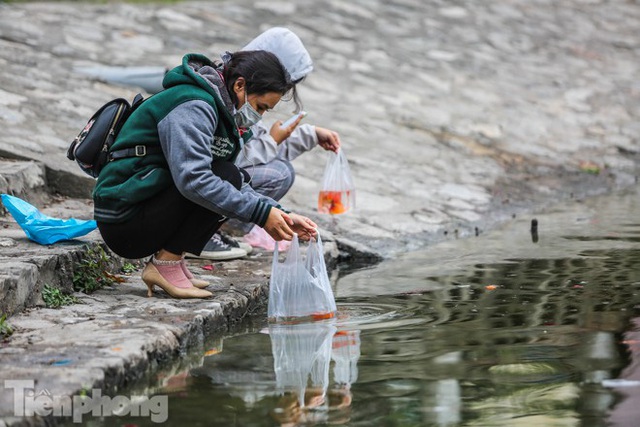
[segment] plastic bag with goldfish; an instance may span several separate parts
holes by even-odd
[[[304,255],[296,233],[292,240],[284,261],[280,263],[278,247],[275,245],[271,272],[268,307],[268,317],[270,321],[279,321],[292,322],[312,320],[334,319],[337,308],[326,268],[321,240],[319,234],[316,240],[312,238]]]
[[[318,199],[318,212],[328,214],[343,214],[355,207],[355,186],[351,174],[348,162],[345,154],[343,148],[339,148],[338,153],[329,152],[330,156],[326,165],[322,181]]]

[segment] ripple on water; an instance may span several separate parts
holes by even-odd
[[[357,330],[387,328],[396,328],[411,325],[415,325],[433,322],[435,319],[421,314],[417,314],[418,306],[408,304],[404,301],[377,302],[355,302],[351,301],[347,302],[337,302],[337,313],[334,318],[325,320],[310,321],[302,320],[299,322],[282,322],[283,325],[290,324],[296,324],[300,325],[309,324],[319,325],[326,324],[331,324],[339,330]],[[268,328],[264,328],[260,332],[268,334]]]
[[[338,329],[360,329],[395,328],[410,325],[429,323],[434,320],[423,315],[417,316],[415,307],[411,307],[399,301],[397,303],[391,302],[382,303],[360,302],[337,303],[338,313],[336,317]]]

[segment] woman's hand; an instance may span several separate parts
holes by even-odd
[[[284,240],[291,241],[295,232],[298,234],[300,240],[306,240],[317,235],[317,225],[308,218],[297,214],[288,214],[279,209],[272,207],[267,220],[263,228],[274,240],[279,241]]]
[[[341,144],[340,138],[338,133],[334,131],[324,128],[316,126],[316,134],[318,139],[318,143],[323,149],[337,153],[338,150]]]
[[[297,214],[291,213],[288,215],[291,220],[290,226],[293,231],[298,234],[299,239],[305,241],[309,240],[312,237],[317,238],[317,225],[310,219],[304,216]]]
[[[273,239],[277,241],[286,240],[290,241],[293,237],[294,231],[290,228],[289,224],[291,221],[286,213],[279,209],[272,207],[266,222],[263,228]]]

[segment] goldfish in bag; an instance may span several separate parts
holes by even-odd
[[[318,212],[326,214],[342,214],[347,212],[355,207],[355,188],[346,156],[342,148],[340,148],[337,153],[331,153],[326,165],[318,198]]]

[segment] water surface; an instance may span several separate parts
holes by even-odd
[[[284,426],[307,425],[390,426],[633,426],[640,402],[640,309],[640,197],[634,193],[618,197],[596,199],[539,215],[516,219],[500,230],[466,240],[454,240],[365,269],[339,276],[334,284],[339,316],[330,321],[291,325],[269,325],[263,316],[248,320],[243,330],[208,343],[206,351],[191,355],[172,371],[155,380],[154,393],[169,395],[169,426]],[[100,425],[154,425],[147,418],[109,418]],[[537,229],[532,232],[531,221],[537,219]]]

